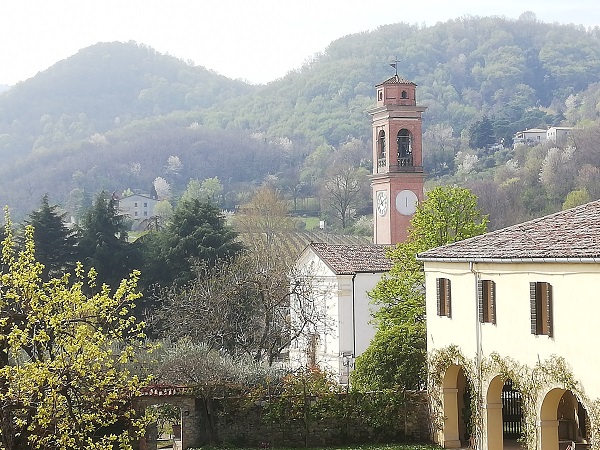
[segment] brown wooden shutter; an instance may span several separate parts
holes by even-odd
[[[441,285],[442,279],[438,278],[436,280],[436,285],[437,305],[437,315],[440,316],[442,315],[442,306],[441,289]]]
[[[536,290],[537,282],[530,282],[530,309],[531,331],[532,334],[537,334],[538,329],[537,326],[537,299]]]
[[[451,281],[448,279],[446,279],[446,307],[446,315],[449,319],[451,316]]]
[[[478,307],[478,311],[479,323],[483,323],[485,318],[484,309],[484,302],[483,287],[484,283],[482,280],[478,280],[477,283],[477,290],[478,301],[477,303]]]
[[[550,283],[546,283],[546,295],[547,301],[546,305],[547,311],[547,335],[552,338],[553,334],[553,311],[552,286]]]
[[[491,304],[490,310],[491,316],[490,320],[492,324],[496,324],[496,283],[492,281],[491,280],[490,292],[490,296],[489,300]]]

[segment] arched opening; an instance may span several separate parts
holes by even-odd
[[[381,130],[380,132],[379,130],[378,141],[378,167],[385,167],[386,165],[386,140],[385,131]]]
[[[521,448],[519,441],[523,433],[523,413],[522,396],[520,391],[514,387],[512,380],[508,379],[504,381],[502,388],[502,425],[504,448]]]
[[[401,129],[398,133],[397,137],[398,153],[398,166],[403,167],[413,166],[412,149],[412,141],[410,133],[407,129]]]
[[[487,447],[488,450],[517,449],[522,448],[520,441],[523,431],[523,422],[522,399],[521,392],[513,386],[512,380],[508,379],[504,380],[501,376],[496,376],[491,382],[488,388],[486,399],[485,411]]]
[[[150,404],[146,409],[146,414],[152,419],[146,430],[146,434],[140,443],[139,450],[152,450],[165,449],[182,450],[182,411],[180,407],[170,403]]]
[[[472,432],[472,425],[471,402],[473,395],[471,384],[468,380],[462,367],[457,365],[452,365],[447,370],[443,382],[443,407],[444,419],[442,443],[445,448],[456,448],[465,447],[471,444]]]
[[[547,450],[588,449],[590,440],[590,420],[586,409],[571,390],[553,389],[547,393],[542,404],[540,414],[540,424],[541,450]]]

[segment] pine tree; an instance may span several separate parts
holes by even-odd
[[[145,246],[146,266],[144,271],[152,280],[164,286],[173,282],[183,284],[192,279],[194,274],[192,266],[196,263],[201,263],[209,267],[213,266],[219,260],[231,258],[240,252],[244,246],[239,242],[237,233],[226,224],[225,218],[216,206],[209,202],[202,202],[197,199],[192,199],[179,202],[165,230],[145,239]],[[146,279],[146,284],[150,284],[150,280]]]
[[[118,212],[118,202],[114,196],[108,196],[104,191],[96,197],[93,207],[84,213],[81,226],[79,230],[79,256],[86,267],[93,267],[97,271],[99,284],[106,283],[110,285],[116,285],[120,279],[125,278],[132,270],[141,268],[142,260],[139,245],[128,242],[128,227],[125,216]]]
[[[70,271],[74,268],[75,264],[77,248],[75,232],[66,225],[65,220],[66,213],[59,213],[57,205],[50,205],[48,199],[48,193],[42,197],[39,209],[30,213],[24,224],[34,227],[33,238],[35,245],[35,256],[37,261],[44,265],[42,277],[46,278]]]

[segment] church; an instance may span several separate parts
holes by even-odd
[[[389,247],[406,240],[411,219],[424,195],[424,180],[422,142],[422,115],[426,108],[417,104],[416,84],[401,77],[396,72],[394,76],[376,86],[376,104],[368,110],[372,118],[373,147],[371,180],[373,203],[373,244],[356,246],[313,243],[307,246],[296,261],[297,267],[309,268],[313,275],[313,300],[322,309],[327,320],[323,326],[310,328],[290,349],[289,355],[291,367],[318,367],[335,375],[340,383],[345,384],[354,365],[354,359],[366,350],[375,333],[375,328],[371,321],[375,306],[371,304],[368,294],[393,264],[385,255]]]

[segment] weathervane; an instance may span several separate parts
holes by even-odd
[[[396,58],[394,62],[389,64],[389,65],[395,69],[395,75],[398,76],[398,70],[397,66],[401,61]]]

